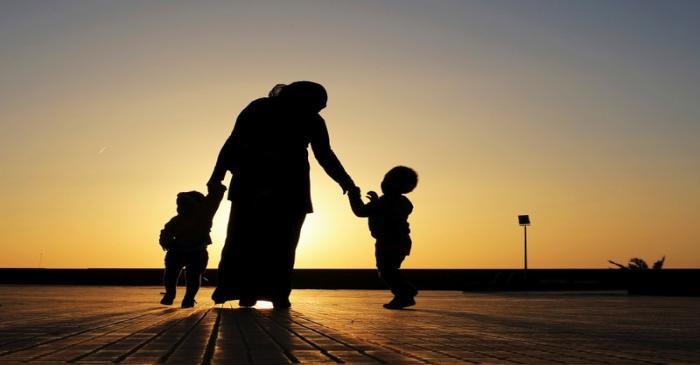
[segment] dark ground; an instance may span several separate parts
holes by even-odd
[[[240,309],[233,303],[217,307],[208,299],[211,289],[206,287],[198,296],[200,302],[193,310],[159,306],[160,287],[52,286],[0,286],[0,363],[166,363],[277,364],[300,363],[396,364],[521,363],[541,364],[700,363],[700,299],[689,297],[659,297],[631,296],[623,292],[521,292],[478,294],[453,291],[424,291],[419,296],[417,305],[408,310],[388,311],[380,306],[391,296],[387,291],[335,290],[295,290],[292,299],[294,305],[291,311],[273,311],[262,302],[256,309]]]

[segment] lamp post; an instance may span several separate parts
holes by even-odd
[[[527,255],[527,228],[530,224],[530,222],[529,215],[518,215],[518,219],[519,225],[523,227],[524,229],[524,273],[525,281],[527,281],[528,262]]]

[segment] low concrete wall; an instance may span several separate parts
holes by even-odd
[[[627,289],[628,274],[623,271],[615,269],[530,269],[526,279],[522,270],[508,269],[408,269],[403,272],[420,290],[461,290],[476,291],[528,289],[533,290],[618,290]],[[161,285],[163,269],[35,269],[5,268],[0,270],[0,284],[8,284],[43,285],[47,284],[68,285]],[[296,269],[294,275],[294,288],[307,289],[384,289],[385,287],[373,269]],[[697,285],[700,281],[700,269],[663,269],[664,273],[675,281]],[[217,269],[210,269],[205,273],[206,281],[205,286],[216,285]]]
[[[524,271],[515,269],[405,269],[404,274],[421,290],[455,290],[478,291],[518,290],[630,290],[630,293],[647,294],[666,293],[684,295],[698,295],[700,291],[700,269],[667,269],[637,273],[615,269],[531,269],[525,278]],[[114,285],[157,286],[162,284],[163,269],[44,269],[0,268],[0,284],[39,285]],[[374,269],[296,269],[294,273],[294,287],[300,289],[386,289]],[[204,286],[216,285],[217,269],[208,269],[205,274]]]

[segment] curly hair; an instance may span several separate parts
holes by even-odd
[[[385,179],[392,181],[392,184],[398,189],[401,194],[405,194],[410,192],[414,190],[417,185],[418,180],[418,176],[414,169],[404,166],[396,166],[387,172]]]

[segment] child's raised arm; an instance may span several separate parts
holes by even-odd
[[[362,201],[361,196],[360,188],[356,186],[348,190],[348,196],[352,211],[358,217],[366,217],[369,215],[369,211],[368,204],[367,205]]]

